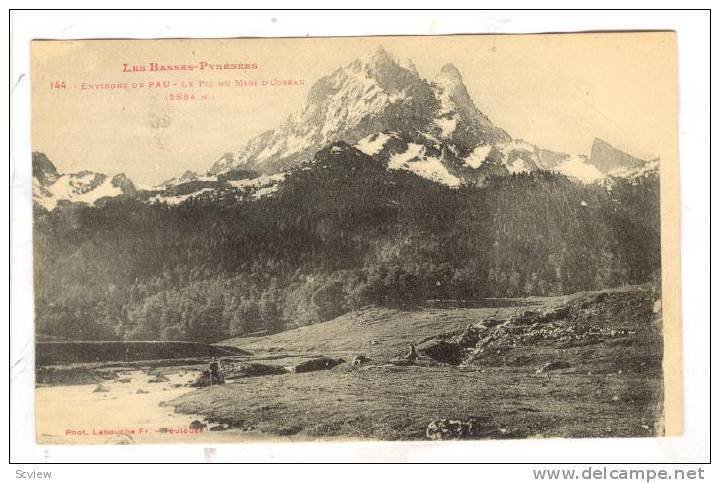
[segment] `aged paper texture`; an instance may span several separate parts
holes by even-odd
[[[640,437],[682,434],[676,40],[673,32],[610,33],[270,39],[38,40],[32,43],[32,147],[37,442],[49,444],[102,444],[336,440],[415,440]]]

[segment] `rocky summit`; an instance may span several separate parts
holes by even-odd
[[[33,187],[33,203],[51,211],[61,203],[80,203],[90,205],[94,205],[104,199],[122,196],[135,196],[136,188],[130,179],[122,173],[111,177],[104,174],[88,171],[82,171],[75,173],[60,174],[52,163],[44,153],[35,152],[32,157]]]
[[[52,162],[42,153],[33,153],[33,194],[36,205],[51,210],[63,203],[95,204],[108,198],[133,197],[148,203],[182,204],[192,200],[256,199],[272,195],[293,167],[317,161],[316,153],[334,146],[350,146],[382,164],[387,171],[407,171],[427,180],[454,188],[467,184],[483,185],[490,176],[502,176],[539,171],[553,171],[584,184],[598,183],[610,189],[616,178],[637,178],[657,175],[660,160],[646,162],[615,148],[603,140],[595,139],[589,155],[573,155],[547,150],[512,136],[494,123],[478,107],[465,86],[461,72],[452,64],[445,64],[433,80],[422,79],[411,62],[402,62],[380,47],[321,78],[310,88],[304,105],[290,115],[282,125],[255,137],[238,150],[223,150],[205,175],[189,170],[154,187],[139,189],[123,174],[110,178],[104,174],[86,171],[60,175]]]
[[[237,151],[224,153],[208,171],[212,175],[239,168],[256,170],[267,173],[276,173],[313,158],[312,154],[332,142],[341,141],[355,145],[365,153],[383,160],[390,169],[404,169],[426,178],[452,186],[484,179],[487,175],[504,175],[541,169],[555,171],[582,182],[596,182],[618,167],[633,168],[646,163],[616,149],[595,143],[591,155],[571,155],[544,149],[513,137],[503,129],[497,126],[479,109],[467,90],[460,71],[452,64],[446,64],[432,81],[421,78],[412,63],[400,61],[381,47],[370,54],[356,60],[317,81],[310,90],[304,106],[289,116],[285,123],[252,139]]]

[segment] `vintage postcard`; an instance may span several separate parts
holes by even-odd
[[[682,433],[680,330],[676,38],[671,31],[564,34],[317,38],[33,41],[31,50],[36,442],[43,444],[121,444],[277,441],[491,439],[658,437]]]

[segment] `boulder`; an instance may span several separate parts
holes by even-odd
[[[490,318],[483,320],[482,325],[486,328],[490,328],[505,324],[508,322],[508,319]]]
[[[209,370],[204,370],[193,382],[189,384],[191,388],[192,387],[205,387],[213,385],[224,384],[224,378],[222,378],[222,374],[220,375],[221,379],[218,381],[211,381],[211,374]]]
[[[189,428],[195,430],[201,430],[207,427],[207,425],[198,420],[195,420],[190,423]]]
[[[342,358],[334,359],[327,357],[318,357],[320,358],[311,359],[303,362],[292,367],[291,372],[298,373],[310,372],[314,371],[330,369],[340,364],[345,362]]]
[[[419,353],[441,363],[456,365],[460,364],[465,356],[465,352],[464,348],[458,344],[444,340],[436,340],[438,339],[428,341],[420,345],[418,348]]]
[[[552,309],[550,312],[552,314],[553,320],[556,320],[566,318],[570,313],[570,307],[568,306],[560,306]]]
[[[106,387],[101,384],[98,384],[93,391],[95,393],[105,392],[109,392],[109,391]]]
[[[554,362],[549,362],[537,369],[536,373],[541,373],[548,372],[554,370],[568,369],[572,367],[570,364],[564,361],[552,361]]]
[[[283,374],[288,372],[283,367],[256,363],[241,362],[236,364],[229,364],[223,367],[222,376],[227,380],[239,378],[272,375]]]
[[[370,360],[367,356],[363,355],[358,355],[353,358],[352,363],[353,366],[358,366],[370,361]]]

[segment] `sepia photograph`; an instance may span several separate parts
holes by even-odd
[[[73,445],[344,441],[426,441],[573,438],[655,438],[682,433],[680,325],[677,124],[677,45],[674,31],[512,35],[461,35],[258,39],[34,40],[31,46],[32,241],[34,306],[35,438],[40,445]]]

